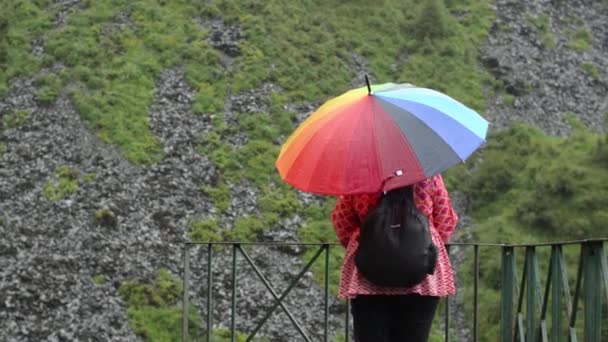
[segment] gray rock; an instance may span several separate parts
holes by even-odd
[[[54,22],[55,26],[61,26],[65,24],[71,13],[81,8],[85,5],[81,0],[55,0],[53,6],[56,6],[58,9]]]
[[[239,26],[233,25],[227,25],[220,19],[210,20],[200,18],[196,21],[200,27],[208,31],[207,42],[218,50],[220,54],[221,63],[224,68],[228,68],[233,64],[234,58],[240,55],[240,40],[245,39],[245,33]]]

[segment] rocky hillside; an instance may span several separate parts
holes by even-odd
[[[408,1],[383,1],[383,6],[313,1],[295,5],[274,1],[211,1],[196,6],[184,1],[116,1],[112,5],[86,0],[27,1],[1,0],[0,29],[0,294],[0,341],[126,341],[155,340],[136,311],[165,307],[179,319],[178,300],[134,306],[124,284],[153,284],[158,270],[165,269],[178,279],[182,274],[182,242],[190,240],[333,241],[326,218],[332,201],[299,193],[280,183],[271,164],[284,137],[320,103],[359,83],[364,72],[376,81],[408,81],[442,90],[482,111],[497,130],[519,119],[555,135],[568,135],[567,115],[572,112],[587,128],[599,132],[608,103],[608,6],[600,1],[451,0],[430,2],[433,6],[414,6]],[[300,248],[247,247],[248,251],[278,289],[283,289],[312,251]],[[262,316],[272,297],[240,257],[237,329],[250,332]],[[321,336],[323,289],[316,271],[309,274],[287,299],[296,317],[313,336]],[[218,249],[212,269],[215,281],[213,321],[218,328],[229,326],[231,250]],[[205,317],[206,248],[191,250],[193,274],[190,294],[200,316]],[[300,336],[279,310],[260,333],[273,341],[296,341]],[[342,332],[344,305],[331,299],[332,338]],[[467,200],[455,192],[464,233],[474,229],[465,213]],[[466,319],[457,315],[459,337],[466,341]],[[428,21],[441,28],[435,33],[414,29]],[[331,263],[337,270],[338,250]],[[419,12],[434,15],[420,20]],[[462,259],[456,250],[455,263]]]
[[[487,114],[496,129],[504,126],[514,119],[535,126],[552,135],[566,135],[570,129],[565,116],[573,113],[586,127],[599,132],[604,128],[604,116],[608,111],[607,82],[608,60],[608,28],[605,24],[608,5],[599,1],[498,1],[496,3],[497,18],[490,30],[488,38],[481,47],[481,62],[495,77],[501,90],[498,95],[490,99]]]

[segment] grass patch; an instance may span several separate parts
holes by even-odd
[[[19,110],[12,113],[5,114],[1,117],[0,124],[0,132],[10,129],[17,128],[23,126],[27,122],[30,112],[25,110]]]
[[[106,283],[106,279],[105,275],[101,274],[99,274],[94,277],[94,283],[98,285],[102,285]]]
[[[79,177],[78,171],[66,166],[62,166],[55,172],[50,181],[46,183],[43,189],[43,194],[46,199],[50,201],[58,201],[77,192],[79,185],[78,177]]]
[[[96,173],[88,173],[84,175],[83,178],[84,181],[89,184],[94,183],[96,181],[97,177]]]
[[[38,70],[43,65],[48,62],[42,58],[34,56],[30,53],[32,40],[36,38],[40,37],[50,30],[52,26],[52,21],[56,13],[56,8],[46,1],[25,1],[9,0],[3,3],[0,18],[0,97],[5,95],[8,89],[8,81],[16,77],[27,76]]]
[[[215,242],[222,241],[223,237],[221,233],[218,221],[214,219],[204,219],[196,221],[190,223],[190,227],[189,238],[194,242]]]
[[[600,76],[599,71],[594,63],[590,62],[584,62],[581,66],[582,69],[585,73],[587,75],[591,78],[596,81],[600,81]]]
[[[179,303],[183,290],[183,285],[178,278],[165,269],[159,269],[155,278],[152,282],[126,281],[122,283],[119,289],[119,294],[128,307],[129,327],[146,341],[151,342],[180,341],[182,337],[182,308]],[[201,341],[206,332],[201,325],[202,319],[194,306],[190,303],[190,310],[188,318],[189,336],[191,341]],[[226,329],[214,329],[211,334],[211,342],[230,342],[230,331]],[[247,335],[237,331],[235,337],[236,341],[242,342],[246,340]],[[255,342],[267,342],[267,339],[257,338]]]
[[[225,328],[212,329],[211,342],[228,342],[232,341],[231,337],[231,333],[229,329]],[[237,342],[243,342],[247,341],[248,335],[244,333],[236,331],[234,340]],[[261,337],[257,337],[251,340],[257,342],[270,342],[269,339]]]
[[[570,39],[568,45],[569,48],[577,52],[581,53],[589,50],[592,40],[592,33],[588,28],[584,27],[585,28],[580,28],[575,32],[570,34]]]
[[[49,73],[38,77],[36,80],[36,86],[38,87],[36,95],[36,99],[38,103],[44,106],[48,106],[54,103],[60,93],[61,89],[63,86],[63,82],[60,77],[54,74]]]
[[[536,29],[538,33],[541,43],[544,47],[548,49],[554,49],[557,45],[557,41],[551,29],[551,18],[547,15],[542,15],[535,17],[528,17],[528,19]]]
[[[165,269],[160,269],[157,273],[154,282],[124,281],[119,288],[119,294],[128,307],[128,316],[130,328],[147,341],[176,341],[181,339],[182,308],[177,305],[183,290],[183,286],[180,280]],[[189,317],[189,336],[199,336],[202,332],[200,324],[201,320],[196,310],[192,307]]]
[[[230,192],[228,186],[223,182],[218,184],[214,187],[210,186],[202,186],[201,191],[212,199],[216,208],[222,213],[226,212],[230,206]]]
[[[509,106],[509,107],[513,106],[513,105],[515,101],[515,96],[514,96],[510,94],[503,94],[502,97],[504,106]]]
[[[552,23],[551,18],[547,15],[541,15],[537,17],[528,17],[529,21],[535,26],[538,32],[541,42],[546,48],[551,49],[555,48],[557,44],[556,38],[552,31],[551,26],[552,28]]]
[[[95,213],[95,222],[100,225],[105,227],[112,228],[116,228],[118,225],[118,221],[116,215],[110,209],[106,208],[98,209]]]

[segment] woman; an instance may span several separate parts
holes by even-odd
[[[441,175],[437,175],[413,185],[414,200],[417,207],[428,219],[432,239],[438,250],[438,258],[434,273],[428,276],[419,284],[410,288],[377,287],[365,279],[357,270],[354,259],[359,243],[360,227],[367,213],[379,200],[382,194],[369,194],[342,196],[337,202],[331,217],[339,241],[346,250],[341,273],[339,297],[351,299],[355,338],[356,342],[423,342],[427,341],[432,322],[440,298],[455,294],[455,287],[452,269],[444,244],[448,242],[459,219],[453,209]]]

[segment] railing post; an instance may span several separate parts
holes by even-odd
[[[537,336],[536,331],[536,306],[539,298],[538,294],[539,290],[537,289],[538,285],[536,251],[535,247],[531,246],[526,248],[526,254],[525,258],[526,266],[526,276],[527,280],[526,293],[526,341],[530,342],[534,342]]]
[[[349,342],[350,340],[350,300],[348,299],[346,299],[346,308],[345,327],[345,342]]]
[[[585,259],[584,257],[586,248],[584,244],[580,244],[580,254],[575,287],[574,291],[574,295],[572,299],[572,304],[570,308],[569,328],[569,342],[577,342],[576,327],[576,321],[578,309],[578,303],[580,295],[584,264],[585,264]]]
[[[478,341],[478,298],[479,276],[479,245],[475,244],[474,249],[474,295],[473,302],[474,300],[473,334],[473,341],[476,342]]]
[[[562,331],[561,325],[562,317],[562,290],[563,292],[562,283],[562,270],[560,261],[562,248],[561,245],[552,246],[553,250],[551,264],[551,283],[552,305],[552,331],[551,338],[552,342],[560,342]]]
[[[188,337],[188,325],[189,303],[189,280],[190,276],[189,255],[189,249],[190,245],[186,243],[184,246],[184,272],[183,295],[183,301],[182,324],[182,341],[187,342],[189,338]]]
[[[445,317],[444,338],[444,342],[449,342],[449,337],[450,317],[450,296],[448,296],[444,298],[445,304]],[[448,256],[449,259],[450,256],[451,246],[447,244],[446,248],[446,252]]]
[[[513,303],[515,283],[515,276],[514,271],[515,267],[514,248],[511,246],[504,246],[502,249],[502,279],[501,283],[502,287],[501,300],[501,342],[509,342],[513,341]]]
[[[208,291],[207,296],[207,327],[206,342],[211,342],[212,324],[212,318],[213,314],[212,309],[212,294],[213,290],[212,285],[212,254],[213,244],[209,242],[208,246],[207,271],[208,272],[207,277],[207,287]]]
[[[325,244],[326,253],[325,254],[325,283],[324,289],[325,293],[324,304],[324,337],[323,341],[326,342],[328,341],[328,331],[329,309],[329,272],[330,250],[330,244]]]
[[[515,279],[514,282],[516,287],[515,290],[515,294],[517,299],[516,320],[514,323],[515,326],[514,331],[515,340],[522,342],[526,341],[525,333],[525,329],[523,313],[524,309],[524,302],[526,291],[528,271],[528,264],[527,259],[524,263],[520,285],[521,286],[517,287],[518,280],[516,271],[514,269],[514,275]],[[515,262],[513,267],[515,268]]]
[[[237,280],[236,276],[237,256],[237,249],[240,245],[235,243],[232,246],[232,293],[231,297],[232,301],[231,318],[231,342],[235,342],[236,338],[236,296]]]
[[[542,294],[541,314],[540,323],[540,334],[539,338],[544,342],[549,342],[547,328],[547,313],[548,305],[553,277],[553,263],[555,258],[555,254],[556,246],[551,246],[551,255],[549,260],[550,266],[549,266],[546,280],[545,285],[545,289],[544,294]]]
[[[600,261],[602,246],[601,242],[585,242],[584,265],[584,311],[585,315],[584,330],[584,342],[594,342],[601,341],[601,319],[602,301],[601,274],[602,270]]]
[[[604,243],[602,241],[601,245],[600,254],[600,260],[602,272],[604,283],[605,296],[607,301],[608,301],[608,258],[605,251],[604,247]]]

